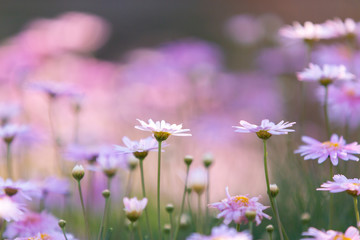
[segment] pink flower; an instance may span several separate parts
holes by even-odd
[[[312,64],[310,63],[309,67],[304,70],[304,71],[297,73],[297,76],[300,81],[304,81],[317,82],[321,83],[323,85],[327,85],[332,83],[336,81],[349,81],[354,79],[356,75],[349,73],[344,65],[329,65],[325,64],[322,68],[316,64]]]
[[[317,188],[317,190],[324,191],[329,191],[332,193],[337,193],[346,191],[347,192],[352,195],[356,196],[360,195],[360,179],[356,178],[352,179],[348,179],[343,175],[337,174],[339,175],[334,175],[333,178],[334,181],[326,181],[328,182],[321,184],[321,188]]]
[[[286,129],[290,127],[291,127],[296,123],[294,122],[286,122],[282,121],[277,124],[274,123],[269,121],[268,119],[263,119],[260,126],[255,125],[247,122],[243,120],[239,121],[241,126],[234,126],[232,127],[236,128],[235,132],[246,133],[255,133],[259,136],[258,137],[263,139],[271,137],[271,135],[277,135],[288,134],[288,132],[294,132],[294,130],[290,129]]]
[[[339,158],[345,161],[351,160],[356,161],[360,159],[352,154],[360,154],[360,146],[355,142],[349,144],[348,145],[341,135],[340,139],[337,134],[332,134],[330,141],[320,142],[310,137],[306,136],[302,136],[302,141],[308,145],[303,145],[298,148],[294,153],[299,153],[304,156],[304,160],[314,159],[318,159],[318,163],[320,164],[329,158],[334,166],[337,166]]]
[[[14,201],[9,197],[5,195],[0,195],[0,218],[2,218],[6,220],[8,222],[12,221],[10,220],[18,221],[23,217],[24,211],[25,210],[21,205]]]
[[[122,154],[129,154],[137,152],[146,152],[159,149],[158,148],[158,142],[152,137],[145,138],[138,141],[133,141],[129,139],[129,138],[125,136],[122,140],[125,146],[126,147],[115,145],[114,146],[116,152]]]
[[[29,181],[25,182],[25,181],[18,180],[20,181],[14,181],[10,179],[6,179],[6,180],[0,177],[0,191],[5,194],[11,197],[17,195],[18,193],[23,197],[28,200],[31,200],[31,197],[35,196],[36,197],[40,196],[41,193],[40,190],[36,184]]]
[[[48,94],[49,97],[53,98],[63,96],[72,96],[77,93],[74,89],[74,88],[68,85],[57,82],[53,82],[47,81],[49,82],[37,82],[29,83],[28,86],[29,87],[33,89],[41,91],[47,94]]]
[[[11,124],[7,124],[7,125],[0,127],[0,137],[6,142],[12,142],[16,136],[22,134],[28,130],[28,128],[27,127],[23,125]]]
[[[216,208],[221,212],[217,216],[217,218],[224,218],[224,223],[228,225],[233,221],[238,224],[245,223],[245,225],[248,221],[245,215],[246,211],[255,211],[256,215],[255,220],[257,225],[259,225],[264,217],[271,220],[271,217],[263,212],[267,207],[258,202],[259,197],[255,197],[249,198],[248,195],[243,196],[245,195],[230,196],[228,189],[226,186],[226,192],[227,198],[222,200],[223,201],[214,203],[208,205],[212,208]]]
[[[292,26],[286,26],[284,27],[279,30],[280,35],[284,37],[292,39],[296,39],[308,41],[315,41],[323,39],[328,39],[333,37],[333,32],[328,29],[324,26],[320,24],[315,24],[311,22],[305,22],[303,26],[298,22],[294,22]]]
[[[308,231],[303,233],[304,236],[308,236],[306,238],[302,238],[302,240],[338,240],[342,239],[347,240],[360,240],[360,238],[359,231],[354,227],[352,226],[347,229],[345,233],[338,232],[333,230],[329,230],[325,232],[312,227],[310,227]]]
[[[126,197],[123,200],[124,206],[125,208],[124,209],[127,217],[131,222],[135,221],[140,217],[148,202],[148,199],[146,198],[141,199],[143,200],[139,200],[135,197],[130,199]]]
[[[253,238],[252,237],[249,233],[245,232],[237,232],[237,230],[229,227],[225,225],[220,225],[222,226],[215,227],[212,229],[211,234],[210,236],[207,236],[196,233],[193,234],[188,237],[187,240],[218,240],[222,239],[227,240],[250,240]]]
[[[348,37],[355,36],[357,31],[357,23],[352,19],[348,18],[343,21],[339,18],[335,18],[334,20],[328,20],[322,25],[326,28],[330,31],[331,31],[334,37]]]

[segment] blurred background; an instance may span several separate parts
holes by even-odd
[[[211,168],[211,202],[225,198],[225,187],[229,186],[231,194],[263,195],[262,202],[267,206],[262,158],[262,145],[255,135],[237,134],[232,129],[241,119],[257,124],[266,117],[275,122],[299,120],[300,101],[295,73],[306,66],[306,50],[303,44],[287,44],[278,35],[279,28],[294,21],[310,21],[318,23],[337,17],[359,19],[360,2],[354,0],[250,1],[180,1],[176,2],[152,1],[133,2],[119,1],[83,1],[69,2],[32,0],[31,4],[18,1],[2,1],[0,9],[0,100],[5,104],[15,103],[21,106],[21,114],[15,117],[15,122],[31,125],[36,133],[31,141],[25,142],[32,147],[24,153],[19,149],[16,169],[18,178],[43,178],[57,173],[48,111],[48,98],[27,86],[31,82],[63,83],[80,94],[75,96],[56,99],[52,111],[59,152],[69,172],[75,163],[66,160],[64,154],[72,144],[91,146],[122,144],[122,136],[128,136],[132,139],[147,137],[146,133],[134,129],[138,119],[146,120],[150,118],[180,124],[192,130],[193,138],[170,137],[164,153],[163,171],[164,207],[167,202],[178,204],[181,194],[175,186],[182,186],[185,172],[183,157],[188,154],[195,156],[194,166],[202,166],[203,154],[212,153],[215,162]],[[273,179],[280,187],[280,214],[289,219],[284,225],[289,225],[290,239],[297,239],[303,229],[298,228],[302,212],[309,212],[314,216],[316,227],[325,227],[327,210],[320,207],[324,197],[314,191],[325,178],[327,169],[317,169],[317,165],[295,158],[292,152],[300,143],[300,133],[290,136],[271,139],[269,150]],[[322,125],[323,119],[316,89],[311,86],[307,88],[306,109],[303,133],[322,139],[326,137]],[[155,195],[156,154],[151,154],[145,163],[146,175],[150,191]],[[128,173],[125,169],[117,178],[116,187],[120,197],[126,184]],[[313,60],[322,63],[327,61],[329,52],[319,48],[312,55]],[[134,192],[140,194],[139,174],[137,172],[133,182]],[[98,173],[98,193],[105,187],[104,177]],[[306,174],[311,174],[316,185],[306,185]],[[343,220],[336,227],[341,231],[351,220]],[[336,49],[336,53],[347,59],[347,52]],[[340,134],[344,126],[340,123],[334,127]],[[354,141],[358,127],[354,130],[349,139]],[[30,164],[31,170],[22,168],[23,164]],[[357,74],[360,70],[356,64],[353,69]],[[259,230],[256,234],[259,238],[264,230]],[[75,110],[80,103],[81,113]],[[356,174],[356,168],[349,167],[352,171]]]

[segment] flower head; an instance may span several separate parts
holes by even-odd
[[[149,137],[144,139],[140,139],[140,141],[133,141],[131,140],[127,137],[122,137],[124,138],[122,140],[125,146],[126,147],[115,145],[114,144],[115,152],[122,154],[132,154],[137,158],[142,158],[142,159],[146,157],[149,151],[157,150],[158,148],[158,143],[153,137]]]
[[[302,238],[302,240],[358,240],[360,239],[359,230],[352,226],[350,226],[346,231],[345,233],[338,232],[333,230],[323,231],[317,229],[312,227],[310,227],[308,231],[303,233],[303,235],[308,237]]]
[[[332,134],[330,141],[320,142],[310,137],[306,136],[302,136],[302,141],[308,145],[303,145],[298,148],[294,153],[299,153],[304,156],[304,160],[314,159],[318,159],[318,163],[320,164],[329,158],[334,166],[337,166],[339,158],[345,161],[351,160],[356,161],[360,159],[352,154],[360,154],[360,146],[355,142],[346,145],[346,141],[345,141],[342,136],[340,137],[336,134]]]
[[[9,197],[5,195],[0,195],[0,218],[2,218],[9,222],[12,220],[17,221],[18,221],[22,218],[24,213],[24,209],[21,205],[14,201]]]
[[[323,85],[326,86],[336,81],[349,81],[354,79],[356,75],[349,73],[344,65],[329,65],[325,64],[322,68],[319,66],[315,64],[310,63],[309,67],[304,70],[304,71],[297,73],[297,76],[300,81],[307,81],[318,82]]]
[[[228,189],[226,186],[226,192],[227,198],[222,200],[223,201],[214,203],[208,205],[212,208],[216,208],[221,212],[216,216],[219,218],[224,218],[224,223],[228,225],[232,221],[238,224],[245,223],[249,222],[245,215],[247,211],[252,211],[256,212],[255,220],[257,225],[259,225],[264,217],[269,219],[272,218],[263,212],[267,207],[258,202],[259,197],[255,197],[249,198],[248,195],[244,195],[230,196]]]
[[[88,166],[88,169],[94,171],[102,171],[107,177],[111,178],[115,176],[118,169],[121,168],[127,168],[127,163],[125,160],[124,156],[120,156],[113,151],[112,150],[104,149],[104,150],[100,152],[99,156],[97,157],[97,161],[95,166]]]
[[[2,125],[4,125],[8,123],[11,119],[12,118],[20,113],[21,109],[19,105],[18,104],[10,103],[0,103],[0,120]]]
[[[35,183],[22,181],[21,180],[17,181],[14,181],[10,179],[6,179],[0,178],[0,191],[8,196],[12,197],[13,196],[18,194],[18,193],[30,201],[32,196],[39,196],[40,194],[40,190]]]
[[[326,181],[328,182],[321,184],[321,188],[317,188],[317,190],[324,191],[329,191],[332,193],[344,192],[345,191],[351,195],[355,196],[359,196],[360,194],[360,179],[356,178],[352,179],[348,179],[343,175],[337,174],[339,175],[334,175],[333,178],[334,181]]]
[[[287,38],[294,39],[303,40],[307,42],[311,42],[316,41],[333,37],[333,32],[329,31],[329,29],[324,26],[320,24],[315,24],[311,22],[305,22],[303,26],[298,22],[294,22],[292,26],[286,26],[280,29],[279,31],[280,35]]]
[[[205,189],[207,185],[207,181],[208,182],[206,170],[203,168],[195,168],[189,173],[188,182],[188,187],[190,188],[198,194],[202,194]]]
[[[330,31],[332,32],[334,38],[335,37],[339,38],[344,37],[352,37],[356,36],[357,28],[357,23],[352,19],[348,18],[343,21],[339,18],[335,18],[334,20],[328,20],[322,25],[325,27]]]
[[[64,157],[67,159],[74,161],[85,161],[90,164],[91,164],[95,163],[100,151],[98,148],[94,147],[87,147],[76,145],[72,145],[68,147],[64,154]]]
[[[28,86],[29,87],[33,89],[41,91],[47,94],[48,94],[49,97],[54,98],[62,96],[71,96],[77,92],[74,89],[67,85],[61,83],[55,82],[32,82],[34,83],[29,83]]]
[[[8,124],[6,125],[1,127],[0,130],[0,137],[7,143],[11,143],[15,138],[17,136],[20,134],[22,134],[29,129],[27,127],[23,125],[12,124]]]
[[[129,220],[133,222],[137,220],[141,215],[146,206],[148,201],[147,198],[143,198],[142,200],[139,200],[135,197],[130,199],[126,197],[123,200],[123,201],[125,208],[124,208],[126,215]]]
[[[149,131],[153,133],[155,138],[159,141],[163,141],[167,139],[170,135],[179,136],[191,136],[191,133],[185,133],[191,130],[189,129],[182,129],[182,124],[178,124],[180,125],[166,123],[164,120],[155,122],[151,119],[149,119],[148,123],[145,122],[141,120],[137,119],[140,122],[141,126],[135,126],[135,128],[141,130],[145,131]]]
[[[223,240],[221,239],[228,240],[251,240],[252,238],[250,234],[246,232],[237,232],[236,229],[230,228],[229,227],[225,225],[220,225],[222,226],[215,227],[212,229],[211,234],[210,236],[207,236],[196,233],[191,235],[186,239],[189,240]]]
[[[236,128],[235,132],[246,133],[256,133],[258,137],[265,140],[269,138],[273,135],[277,135],[288,134],[288,132],[292,132],[295,130],[289,129],[286,128],[292,127],[295,123],[296,122],[286,122],[282,121],[277,124],[274,123],[269,121],[268,119],[263,119],[260,126],[255,125],[247,122],[243,120],[239,121],[241,126],[234,126],[232,127]]]

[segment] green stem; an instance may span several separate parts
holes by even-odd
[[[170,228],[170,232],[169,236],[170,234],[169,238],[172,239],[174,228],[173,230],[174,227],[172,213],[169,213]]]
[[[63,226],[62,230],[65,240],[69,240],[68,239],[66,235],[65,228]]]
[[[129,239],[132,240],[134,239],[134,234],[133,227],[134,229],[133,222],[131,222],[130,225],[130,234]]]
[[[4,239],[3,238],[3,234],[6,228],[7,222],[4,220],[3,220],[1,225],[0,234],[0,240]]]
[[[161,235],[162,235],[161,227],[160,214],[160,180],[161,162],[161,146],[162,142],[160,141],[158,141],[158,171],[157,188],[157,208],[158,226],[158,235],[160,240],[162,239]]]
[[[139,159],[140,166],[141,178],[142,190],[143,198],[146,198],[145,181],[144,178],[143,161],[145,159]],[[146,222],[148,233],[150,235],[150,239],[154,239],[152,237],[152,233],[151,231],[149,217],[147,208],[145,208],[145,212]]]
[[[210,174],[209,167],[207,167],[207,179],[206,196],[206,205],[205,212],[206,210],[205,217],[205,232],[207,232],[208,222],[209,214],[209,210],[208,206],[210,202]]]
[[[358,229],[360,229],[359,222],[360,224],[360,220],[358,206],[357,196],[353,196],[354,203],[354,207],[356,218],[356,225]]]
[[[105,204],[103,216],[102,218],[100,227],[98,236],[98,240],[102,240],[103,230],[106,229],[106,218],[108,210],[109,204],[109,198],[106,198],[105,200]]]
[[[182,200],[180,211],[177,221],[177,223],[175,231],[174,238],[172,239],[176,240],[178,235],[180,225],[181,215],[183,214],[185,202],[186,194],[187,190],[187,186],[189,171],[190,167],[191,166],[187,165],[186,176],[185,181],[185,185]]]
[[[80,180],[76,181],[78,182],[78,189],[81,203],[82,209],[85,225],[85,229],[86,239],[89,239],[90,234],[89,233],[89,228],[88,221],[86,215],[85,206],[84,204],[82,191],[81,187]]]
[[[268,232],[269,238],[269,240],[270,240],[274,239],[272,237],[272,232]]]
[[[141,240],[143,240],[143,238],[141,230],[139,223],[137,227],[138,231],[138,235],[140,239]]]
[[[199,192],[198,197],[198,210],[197,225],[197,231],[198,233],[202,233],[202,217],[201,202],[201,195]]]
[[[276,211],[273,199],[270,193],[270,185],[268,173],[267,160],[267,147],[266,140],[263,140],[264,148],[264,165],[266,182],[267,190],[267,194],[268,194],[271,205],[272,210],[275,217],[277,221],[278,228],[280,239],[282,240],[284,239],[282,231],[282,227],[280,219]]]
[[[193,222],[193,218],[194,219],[192,210],[191,205],[191,193],[189,193],[188,192],[187,197],[188,195],[187,200],[189,212],[191,218],[191,222]]]
[[[249,231],[251,236],[253,236],[253,222],[251,221],[250,220],[248,224],[249,226]]]
[[[333,228],[332,227],[333,221],[332,222],[333,218],[334,211],[333,202],[333,194],[330,195],[329,210],[329,229]],[[332,179],[333,175],[333,166],[331,161],[329,161],[330,166],[329,169],[330,179]]]
[[[323,108],[324,108],[325,121],[326,131],[328,139],[330,139],[331,133],[329,120],[328,111],[328,86],[325,86],[325,93],[324,100],[324,104]]]
[[[11,148],[11,142],[7,142],[6,145],[7,153],[6,151],[7,167],[7,172],[8,178],[13,179],[13,170],[12,165]]]
[[[239,233],[240,231],[240,224],[236,224],[236,229]]]

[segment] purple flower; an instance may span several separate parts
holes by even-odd
[[[238,224],[245,223],[249,222],[245,215],[246,211],[252,211],[256,212],[255,222],[258,226],[264,217],[270,219],[272,218],[263,212],[267,207],[258,202],[260,197],[255,197],[249,198],[248,195],[244,195],[230,196],[228,189],[226,186],[226,192],[227,198],[222,200],[223,201],[214,203],[208,205],[212,208],[216,208],[221,212],[216,216],[219,218],[224,218],[224,224],[229,224],[233,221]]]
[[[28,181],[27,182],[19,180],[20,181],[14,181],[10,179],[3,180],[5,179],[1,178],[0,179],[0,191],[11,197],[16,195],[19,193],[20,195],[28,200],[31,200],[33,196],[37,197],[40,196],[40,190],[36,184],[32,182]]]
[[[33,89],[41,91],[47,94],[48,94],[49,97],[54,98],[62,96],[72,96],[77,93],[74,89],[73,87],[61,83],[55,82],[32,82],[34,83],[29,83],[28,86],[29,87]]]
[[[126,197],[123,199],[124,207],[126,208],[124,208],[126,215],[129,220],[133,222],[137,220],[140,217],[148,202],[148,199],[146,198],[141,199],[143,200],[139,200],[135,197],[130,199]]]
[[[319,24],[315,24],[311,22],[305,22],[303,26],[298,22],[294,22],[292,26],[286,26],[280,29],[279,31],[280,35],[286,38],[293,39],[309,41],[317,41],[323,39],[328,39],[333,37],[334,35],[332,31],[331,31],[323,25]]]
[[[2,218],[9,222],[13,220],[15,221],[19,221],[23,216],[24,214],[24,207],[18,203],[14,201],[9,197],[5,195],[0,195],[0,218]]]
[[[348,193],[355,196],[359,196],[360,194],[360,179],[356,178],[352,179],[348,179],[343,175],[337,174],[339,175],[334,175],[333,178],[334,181],[326,181],[328,182],[321,184],[321,188],[317,188],[317,190],[324,191],[328,191],[332,193],[337,193],[346,191]]]
[[[333,230],[323,231],[317,229],[312,227],[310,227],[308,231],[303,233],[304,236],[308,236],[306,238],[302,238],[302,240],[352,240],[358,240],[360,239],[359,230],[354,227],[350,226],[346,231],[345,233],[338,232]]]
[[[21,109],[19,105],[18,104],[10,103],[0,103],[0,116],[1,124],[4,125],[8,123],[11,119],[20,113]]]
[[[230,240],[252,240],[252,235],[247,232],[237,232],[237,230],[229,227],[225,225],[220,225],[222,226],[215,227],[212,229],[211,234],[210,236],[207,236],[196,233],[193,234],[188,237],[187,240],[215,240],[219,239]]]
[[[152,137],[145,138],[138,141],[133,141],[131,140],[127,137],[123,137],[122,142],[123,140],[125,147],[117,145],[114,145],[115,151],[116,152],[122,154],[133,154],[136,156],[135,152],[136,153],[142,153],[158,149],[158,142]]]
[[[98,156],[101,150],[97,147],[86,147],[78,145],[71,145],[65,150],[64,155],[65,158],[72,161],[85,161],[90,164],[91,164],[95,163]]]
[[[68,179],[64,178],[50,177],[48,177],[42,181],[37,182],[39,188],[43,194],[50,194],[52,193],[57,194],[66,195],[70,193],[70,184]]]
[[[16,136],[23,133],[29,129],[27,127],[23,125],[12,124],[8,124],[0,128],[0,136],[5,142],[10,143],[14,140]]]
[[[348,145],[341,135],[340,139],[337,134],[332,134],[330,141],[320,142],[310,137],[306,136],[302,136],[302,141],[308,145],[303,145],[298,148],[294,153],[299,153],[304,156],[304,160],[314,159],[318,159],[318,163],[320,164],[329,158],[334,166],[337,166],[339,158],[345,161],[351,160],[356,161],[360,159],[352,154],[360,154],[360,146],[355,142],[349,144]]]

